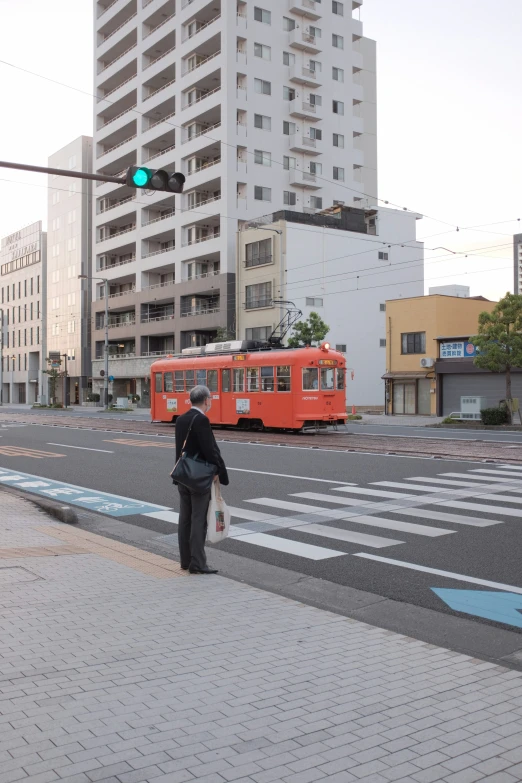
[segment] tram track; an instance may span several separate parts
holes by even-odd
[[[414,439],[374,434],[333,432],[313,434],[298,434],[279,432],[245,432],[224,428],[215,428],[218,441],[260,445],[374,454],[409,457],[499,462],[509,464],[522,464],[522,447],[509,443],[464,440],[447,438],[440,440],[419,436]],[[168,424],[104,418],[86,417],[76,414],[34,414],[0,411],[0,423],[7,423],[90,430],[169,438],[174,438],[173,426]]]

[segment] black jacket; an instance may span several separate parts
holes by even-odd
[[[229,481],[227,470],[214,436],[208,417],[198,410],[191,409],[177,418],[175,426],[176,448],[176,462],[178,461],[190,424],[194,419],[185,449],[186,453],[192,457],[197,455],[205,461],[218,466],[218,476],[221,484],[228,485]]]

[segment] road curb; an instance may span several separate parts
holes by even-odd
[[[29,501],[46,512],[50,516],[63,523],[70,524],[78,524],[78,518],[75,510],[70,506],[63,505],[59,501],[43,498],[35,494],[29,492],[18,490],[12,487],[4,487],[3,485],[2,490],[8,493],[22,498]]]

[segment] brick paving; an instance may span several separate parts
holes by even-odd
[[[522,464],[522,445],[480,440],[480,432],[477,432],[477,440],[440,439],[400,438],[383,435],[365,435],[363,425],[360,433],[337,432],[304,435],[279,432],[244,432],[222,428],[214,430],[219,441],[244,442],[327,449],[378,454],[386,453],[408,456],[432,456],[441,459],[445,458],[467,460],[489,460],[510,464]],[[100,430],[115,433],[140,434],[173,438],[172,426],[167,424],[155,424],[144,421],[117,420],[105,418],[83,417],[77,414],[73,416],[66,414],[33,414],[4,411],[0,413],[0,422],[11,422],[52,426],[57,424],[78,429]]]
[[[13,494],[0,492],[0,551],[15,550],[16,557],[0,560],[0,783],[148,783],[241,783],[388,782],[505,783],[522,780],[522,674],[280,597],[224,578],[183,576],[174,562],[49,520],[42,511]],[[53,550],[35,557],[23,549]],[[55,555],[60,546],[70,548],[66,556]]]

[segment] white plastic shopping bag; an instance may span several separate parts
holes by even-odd
[[[211,496],[207,516],[207,528],[206,541],[213,544],[218,543],[225,539],[229,535],[230,519],[230,512],[225,502],[222,497],[220,484],[219,481],[213,481],[211,489]]]

